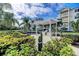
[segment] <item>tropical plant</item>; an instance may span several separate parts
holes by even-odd
[[[58,56],[62,53],[64,55],[63,53],[65,52],[62,52],[60,54],[60,50],[61,50],[66,47],[68,48],[66,49],[72,49],[70,46],[72,41],[71,39],[67,38],[63,38],[59,40],[58,39],[54,39],[46,43],[42,49],[42,53],[40,53],[42,56],[44,52],[44,56],[46,54],[50,55],[53,54],[51,55]],[[70,53],[70,54],[74,52],[71,50]],[[70,52],[68,50],[66,52]],[[67,47],[68,45],[69,47]],[[67,53],[66,55],[68,55]],[[48,54],[48,53],[49,53],[50,54]],[[38,54],[38,55],[39,55],[40,54]]]
[[[28,17],[23,17],[22,20],[23,18],[23,23],[20,24],[24,26],[23,27],[24,32],[26,32],[30,30],[30,23],[29,22],[30,18]]]
[[[13,13],[5,12],[4,17],[4,22],[7,27],[10,28],[14,25],[15,25],[16,22],[19,22],[14,18],[14,14]]]
[[[24,56],[30,56],[34,55],[34,48],[31,47],[27,44],[22,44],[20,45],[21,49],[20,47],[21,51],[20,49],[20,54]]]
[[[0,19],[2,19],[3,11],[3,9],[1,8],[3,8],[1,3],[0,6]]]
[[[53,56],[53,54],[47,51],[48,52],[39,52],[38,51],[37,56]]]
[[[62,42],[62,45],[66,46],[70,44],[72,44],[73,40],[74,39],[64,37],[59,41]]]
[[[79,30],[79,19],[76,21],[71,21],[71,25],[73,29],[74,32],[78,32]]]
[[[0,29],[2,30],[13,29],[17,29],[15,27],[15,23],[19,24],[18,23],[18,21],[14,18],[14,14],[10,12],[6,12],[5,9],[6,8],[12,9],[10,8],[12,8],[10,4],[8,3],[0,3]]]
[[[7,49],[6,50],[5,55],[8,56],[19,56],[20,54],[19,55],[19,51],[17,47],[18,46],[11,46]]]
[[[34,50],[35,46],[35,40],[32,36],[28,36],[25,34],[23,34],[19,32],[7,32],[9,33],[5,32],[1,32],[0,35],[1,35],[0,38],[0,55],[7,55],[11,56],[9,55],[13,56],[24,55],[34,55],[35,51],[35,48]],[[25,54],[25,52],[26,52],[26,53]]]
[[[59,40],[53,40],[51,41],[50,41],[44,45],[43,49],[41,49],[45,52],[49,52],[55,56],[55,55],[58,56],[59,55],[59,51],[62,47],[59,42]]]
[[[67,47],[63,47],[60,51],[60,56],[74,56],[74,52],[71,47],[72,46],[65,46]]]

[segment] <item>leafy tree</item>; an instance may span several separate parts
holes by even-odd
[[[76,21],[71,21],[71,25],[73,29],[74,32],[78,32],[79,30],[79,19]]]

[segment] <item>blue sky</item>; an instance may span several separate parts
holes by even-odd
[[[13,9],[16,17],[19,18],[21,18],[23,16],[32,17],[30,18],[38,17],[46,19],[52,19],[57,17],[59,13],[59,9],[60,10],[63,8],[79,8],[79,3],[26,3],[24,4],[12,4]]]

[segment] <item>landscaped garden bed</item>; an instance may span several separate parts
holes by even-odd
[[[36,55],[40,56],[71,56],[75,55],[75,54],[71,46],[72,40],[73,39],[67,38],[63,38],[59,40],[57,39],[52,39],[52,40],[47,42],[42,49],[43,50]]]
[[[22,55],[26,56],[30,55],[34,55],[35,44],[35,40],[32,36],[28,36],[25,34],[19,33],[21,32],[7,32],[5,33],[1,32],[0,35],[0,55],[14,56],[18,56]]]
[[[47,43],[43,45],[43,47],[41,51],[37,51],[36,47],[35,46],[35,41],[34,37],[30,36],[31,35],[24,34],[20,32],[14,31],[9,31],[7,32],[0,32],[0,55],[3,56],[71,56],[75,55],[71,47],[71,44],[73,40],[69,38],[61,37],[63,38],[59,40],[57,39],[52,39],[52,40],[47,42]]]

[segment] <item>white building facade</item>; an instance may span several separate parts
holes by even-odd
[[[63,23],[63,27],[67,28],[67,31],[73,31],[71,24],[71,21],[75,21],[79,19],[79,8],[72,8],[74,9],[69,8],[65,8],[61,10],[60,13],[60,18],[61,18]]]

